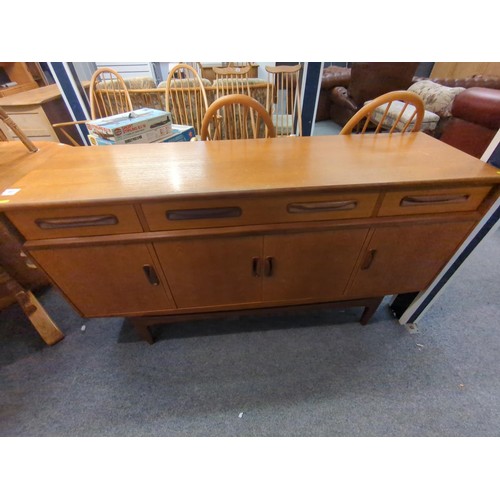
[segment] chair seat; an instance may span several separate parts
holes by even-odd
[[[272,114],[272,121],[276,131],[277,135],[290,135],[294,133],[293,119],[293,115],[278,115]]]
[[[391,104],[383,125],[383,128],[391,128],[397,119],[404,106],[404,103],[400,101],[393,101]],[[432,131],[435,129],[440,118],[436,113],[425,110],[423,119],[420,131]],[[402,120],[395,126],[395,131],[401,132],[407,122],[415,111],[415,107],[409,103],[402,116]],[[374,124],[378,124],[384,115],[387,105],[383,104],[374,110],[370,119]],[[372,101],[366,101],[365,105],[371,102]],[[415,123],[415,118],[411,121]]]

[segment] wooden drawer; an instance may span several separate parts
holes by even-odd
[[[488,185],[484,187],[449,188],[426,190],[403,190],[386,193],[378,214],[380,216],[405,215],[433,213],[468,211],[476,210],[491,189]]]
[[[142,227],[133,207],[124,205],[115,206],[85,207],[34,209],[17,211],[7,214],[9,218],[27,240],[52,238],[90,236],[142,232]]]
[[[22,109],[18,108],[9,110],[8,114],[19,127],[30,139],[34,141],[38,140],[47,141],[58,140],[53,129],[42,108],[38,106]],[[18,140],[17,136],[7,127],[7,135],[10,140]]]
[[[367,217],[371,216],[378,197],[377,193],[347,193],[324,194],[312,193],[312,194],[265,196],[258,198],[212,198],[208,199],[171,201],[143,204],[142,209],[149,227],[151,231],[161,230],[234,226],[301,221],[315,221]]]
[[[22,130],[27,129],[46,129],[50,124],[47,119],[41,107],[35,107],[28,110],[23,110],[22,112],[14,111],[9,111],[9,115],[16,123]]]

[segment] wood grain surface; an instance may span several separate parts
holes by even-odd
[[[35,205],[56,205],[163,199],[195,195],[260,193],[271,191],[366,187],[376,188],[417,184],[432,186],[447,183],[488,184],[500,182],[496,169],[475,158],[422,133],[417,133],[409,136],[397,134],[390,136],[327,136],[227,141],[125,145],[121,146],[71,148],[48,143],[37,143],[40,152],[28,155],[15,143],[0,143],[0,172],[7,171],[7,178],[0,174],[0,186],[19,189],[14,196],[1,196],[2,209]]]

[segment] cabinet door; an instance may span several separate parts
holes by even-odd
[[[474,225],[470,222],[431,223],[379,228],[375,229],[365,253],[361,260],[360,267],[348,295],[353,297],[369,297],[424,290],[443,267]]]
[[[236,237],[213,237],[182,239],[155,243],[155,249],[168,281],[177,306],[182,308],[240,304],[261,302],[261,269],[262,236]]]
[[[79,247],[30,250],[31,255],[82,314],[90,317],[116,315],[128,315],[136,313],[151,313],[171,309],[174,305],[162,285],[160,275],[156,273],[148,247],[144,244],[87,246]]]
[[[294,234],[266,236],[264,245],[263,300],[268,301],[320,300],[318,299],[331,300],[342,298],[344,292],[369,229],[343,229],[341,230],[317,231]]]

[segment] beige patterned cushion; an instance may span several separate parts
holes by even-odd
[[[248,78],[244,79],[238,78],[224,78],[220,80],[214,80],[213,85],[216,86],[220,84],[225,85],[244,85],[248,82],[249,86],[264,84],[268,84],[266,80],[258,78]]]
[[[155,88],[155,81],[150,77],[135,77],[133,78],[128,78],[124,80],[126,85],[128,89],[148,89]]]
[[[384,121],[383,128],[386,129],[390,129],[397,119],[404,105],[404,103],[400,101],[393,101],[390,105],[389,111]],[[440,118],[438,115],[430,111],[425,111],[420,131],[431,131],[435,129]],[[409,103],[394,131],[401,132],[415,110],[414,106]],[[372,114],[371,119],[373,123],[378,124],[382,118],[386,110],[387,104],[383,104],[375,109]],[[407,131],[411,131],[413,125],[411,124],[407,127]],[[368,101],[364,104],[367,104],[372,101]],[[415,117],[412,122],[413,123],[415,121]]]
[[[431,81],[429,80],[422,80],[411,85],[408,90],[415,93],[420,96],[424,103],[425,109],[434,113],[435,113],[441,117],[447,117],[451,116],[451,109],[454,99],[457,95],[466,89],[462,87],[447,87]]]
[[[171,87],[181,87],[192,86],[193,82],[195,85],[193,86],[198,86],[198,80],[197,80],[193,78],[185,79],[181,79],[179,82],[178,80],[173,78],[170,83]],[[201,80],[203,85],[206,87],[211,85],[211,84],[210,80],[203,78]],[[166,86],[166,81],[163,81],[158,84],[158,88],[165,88]]]

